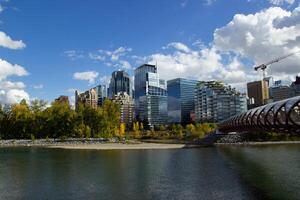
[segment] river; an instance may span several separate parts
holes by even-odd
[[[159,150],[73,150],[38,148],[0,148],[0,199],[135,199],[139,200],[148,199],[237,199],[300,199],[300,145],[266,145],[262,146],[230,146],[193,149]]]

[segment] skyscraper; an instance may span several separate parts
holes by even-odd
[[[171,123],[179,123],[186,124],[191,122],[190,116],[191,114],[194,110],[194,93],[196,85],[198,81],[194,80],[190,80],[181,78],[171,80],[167,81],[168,99],[168,122]]]
[[[131,127],[133,122],[134,116],[134,103],[132,97],[131,97],[125,92],[120,92],[116,95],[114,95],[113,100],[115,102],[120,105],[120,114],[121,112],[120,121],[121,123],[125,123],[127,127]]]
[[[269,93],[270,99],[274,102],[282,100],[289,98],[290,88],[289,86],[285,85],[283,85],[281,81],[275,81],[275,84],[271,87],[269,89]]]
[[[290,86],[290,90],[289,95],[291,97],[299,96],[300,94],[300,76],[296,76],[296,80],[293,82],[292,83]]]
[[[154,65],[145,64],[135,69],[134,73],[135,89],[135,110],[137,118],[142,121],[146,121],[150,127],[154,127],[156,125],[165,124],[167,121],[167,92],[166,83],[164,80],[160,79],[157,73],[157,67]]]
[[[123,71],[114,71],[112,74],[112,75],[109,86],[109,97],[111,98],[115,95],[116,95],[120,92],[125,92],[131,96],[132,96],[132,93],[130,85],[131,85],[130,80],[130,78],[127,72]]]
[[[195,107],[196,121],[201,122],[220,122],[233,116],[241,113],[247,111],[247,106],[246,95],[241,94],[234,89],[229,86],[225,86],[222,82],[211,81],[205,82],[202,81],[197,84],[195,91]]]
[[[247,83],[247,90],[250,104],[249,105],[249,109],[252,108],[264,105],[264,104],[268,103],[269,97],[269,93],[268,82],[264,80],[259,81],[251,82]]]
[[[80,102],[81,103],[86,106],[86,105],[91,106],[94,108],[97,108],[98,106],[102,106],[102,105],[104,101],[107,97],[106,88],[107,87],[103,85],[99,85],[86,91],[82,93],[79,93],[76,89],[75,94],[75,105],[77,109]]]

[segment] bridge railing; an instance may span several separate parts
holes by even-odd
[[[300,133],[300,96],[295,97],[272,103],[263,106],[248,110],[247,112],[237,115],[224,121],[219,124],[219,130],[223,132],[247,131],[256,130],[260,130],[277,132],[281,132]]]

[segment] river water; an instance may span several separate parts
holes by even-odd
[[[195,149],[160,150],[72,150],[37,148],[0,148],[0,199],[135,199],[139,200],[154,199],[237,199],[300,199],[300,145],[264,145],[266,146],[220,147],[214,147]]]

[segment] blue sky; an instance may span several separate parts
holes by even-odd
[[[70,91],[74,89],[85,90],[99,83],[106,83],[113,70],[124,69],[132,75],[134,68],[145,62],[157,62],[162,78],[168,79],[176,77],[184,77],[196,79],[219,79],[242,90],[246,81],[258,78],[251,70],[252,65],[277,56],[283,53],[298,50],[300,30],[298,21],[300,14],[299,1],[295,0],[158,0],[145,1],[137,0],[89,0],[85,1],[73,0],[1,0],[0,5],[0,31],[10,38],[10,41],[0,36],[0,60],[8,62],[0,64],[0,102],[13,102],[18,100],[22,97],[43,99],[51,101],[60,95],[73,95]],[[268,73],[290,81],[300,67],[282,72],[282,64],[272,70]],[[286,63],[286,68],[300,62],[297,56]],[[271,27],[266,25],[269,21],[281,23],[281,27],[275,25]],[[254,49],[274,49],[269,51],[263,51],[264,57],[260,57],[261,53]],[[19,65],[25,72],[16,72],[15,65]],[[269,32],[264,39],[258,31]],[[11,69],[3,66],[8,63],[12,64]],[[289,28],[288,33],[284,32],[284,27]],[[230,37],[240,33],[241,37]],[[255,45],[253,40],[264,46]],[[266,38],[272,42],[265,44]]]

